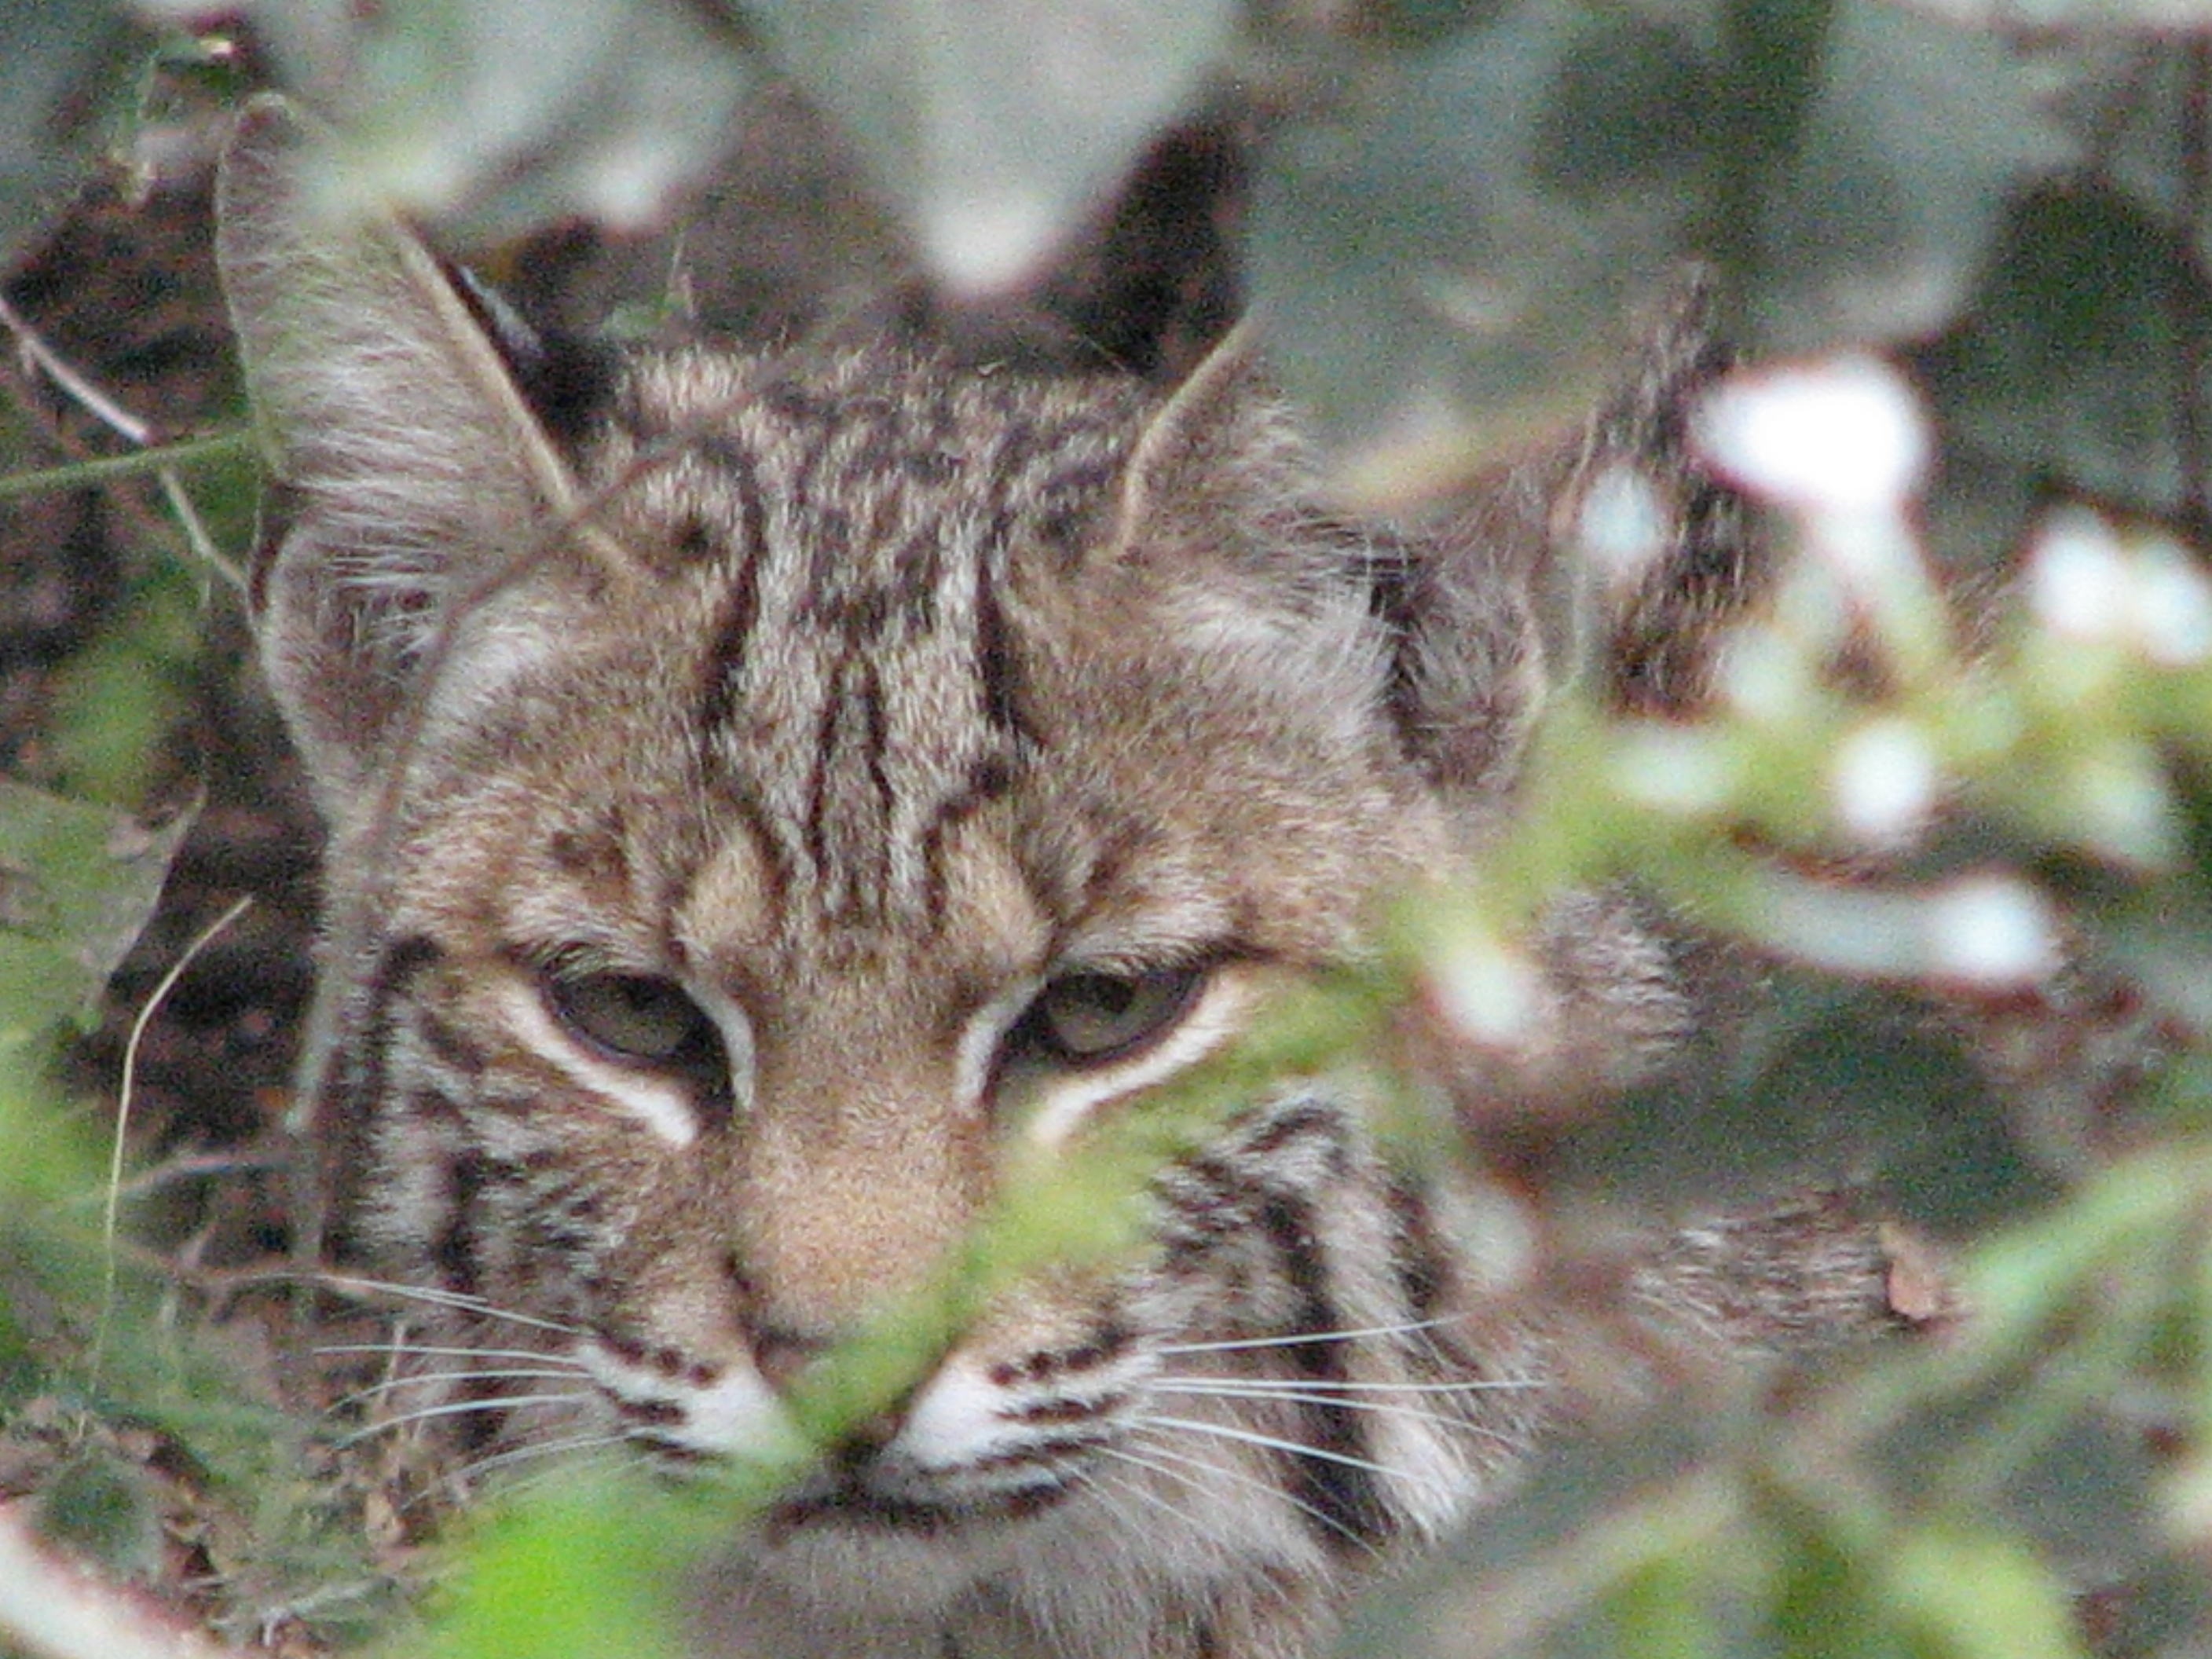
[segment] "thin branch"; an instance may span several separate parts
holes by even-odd
[[[30,495],[83,488],[118,477],[164,471],[173,466],[251,453],[252,441],[246,433],[234,432],[154,447],[131,453],[89,457],[58,465],[0,477],[0,501]]]
[[[154,444],[156,434],[152,424],[131,413],[70,364],[0,295],[0,323],[14,335],[20,354],[82,407],[129,442],[143,449]],[[249,585],[243,571],[219,550],[171,466],[161,465],[155,471],[166,497],[192,551],[242,595]]]
[[[70,365],[0,295],[0,321],[15,337],[21,353],[82,407],[129,442],[143,447],[155,441],[152,424],[131,414]]]
[[[117,1248],[127,1133],[134,1097],[137,1058],[150,1020],[180,978],[207,945],[249,908],[253,900],[249,896],[237,900],[194,938],[165,973],[135,1018],[125,1048],[102,1229],[105,1263],[104,1292],[91,1368],[97,1374],[115,1298],[118,1272]]]
[[[283,1153],[240,1151],[197,1153],[173,1158],[145,1169],[108,1189],[125,1199],[139,1197],[179,1182],[270,1172],[287,1168],[293,1159]]]

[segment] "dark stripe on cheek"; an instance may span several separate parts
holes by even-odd
[[[700,729],[708,734],[718,733],[730,723],[736,709],[759,617],[759,568],[763,557],[756,541],[738,555],[738,562],[724,601],[702,671],[703,688],[699,711]],[[757,533],[751,527],[759,510],[748,486],[746,497],[749,539]]]
[[[1452,1285],[1454,1274],[1449,1257],[1434,1224],[1425,1194],[1409,1178],[1394,1178],[1387,1189],[1394,1223],[1393,1272],[1413,1322],[1435,1320]]]
[[[477,1210],[491,1175],[490,1161],[480,1151],[470,1150],[454,1156],[449,1166],[444,1224],[429,1248],[429,1258],[446,1289],[473,1296],[481,1289],[482,1272],[477,1238]]]
[[[1340,1110],[1334,1107],[1311,1102],[1278,1111],[1239,1148],[1240,1155],[1264,1159],[1278,1157],[1300,1140],[1311,1139],[1327,1146],[1326,1159],[1330,1174],[1341,1177],[1348,1170]]]
[[[370,1154],[374,1121],[391,1091],[390,1053],[394,1034],[394,1006],[411,991],[415,979],[441,959],[442,952],[430,939],[415,934],[389,943],[367,981],[357,1034],[341,1040],[341,1062],[333,1068],[325,1098],[316,1105],[316,1133],[325,1151],[318,1170],[328,1211],[323,1249],[334,1261],[362,1260],[368,1252],[356,1232],[356,1218],[371,1196],[362,1188],[375,1164]]]
[[[471,1079],[481,1074],[488,1064],[485,1054],[459,1026],[443,1018],[427,1007],[416,1008],[416,1033],[432,1054],[449,1067]]]
[[[1321,1541],[1336,1550],[1381,1542],[1396,1528],[1374,1471],[1337,1459],[1370,1457],[1357,1413],[1340,1402],[1303,1406],[1303,1443],[1313,1450],[1290,1453],[1293,1493]],[[1322,1384],[1347,1380],[1346,1343],[1319,1339],[1344,1327],[1330,1293],[1324,1249],[1314,1230],[1311,1208],[1299,1200],[1275,1195],[1261,1206],[1259,1221],[1297,1299],[1295,1328],[1317,1339],[1285,1345],[1285,1354],[1309,1378]]]

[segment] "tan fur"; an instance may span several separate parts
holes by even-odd
[[[1342,522],[1320,507],[1305,447],[1240,340],[1164,402],[1132,384],[963,374],[888,349],[752,356],[696,349],[628,359],[570,442],[536,425],[493,337],[398,225],[315,219],[296,122],[267,103],[248,112],[225,173],[221,256],[288,518],[262,578],[264,654],[335,826],[317,1127],[327,1152],[335,1250],[445,1297],[422,1364],[450,1373],[459,1453],[614,1435],[673,1458],[771,1456],[796,1434],[785,1393],[815,1357],[932,1282],[1017,1168],[1059,1153],[1241,1030],[1277,994],[1360,960],[1382,904],[1439,874],[1504,811],[1544,665],[1517,526],[1478,542]],[[712,1646],[785,1657],[938,1652],[1290,1659],[1391,1550],[1437,1536],[1486,1498],[1545,1416],[1543,1338],[1486,1304],[1491,1268],[1443,1171],[1397,1169],[1374,1143],[1357,1085],[1293,1076],[1243,1099],[1214,1141],[1159,1172],[1146,1243],[1129,1261],[1041,1271],[986,1305],[895,1407],[836,1447],[719,1575]],[[1676,1038],[1684,1016],[1663,951],[1625,902],[1568,904],[1553,925],[1553,1081],[1616,1083]],[[452,1350],[538,1351],[558,1382],[503,1383]]]

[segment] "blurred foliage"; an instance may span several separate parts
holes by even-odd
[[[1129,0],[989,0],[953,10],[914,0],[768,0],[747,8],[784,67],[842,120],[913,227],[923,254],[944,279],[959,288],[986,289],[1019,279],[1163,125],[1182,112],[1232,37],[1237,17],[1227,0],[1196,0],[1170,7]]]
[[[334,182],[390,196],[465,237],[504,237],[573,215],[635,226],[696,191],[755,88],[788,76],[834,118],[939,282],[964,293],[1018,285],[1082,224],[1166,124],[1213,101],[1244,110],[1257,137],[1243,274],[1277,363],[1358,497],[1404,504],[1567,429],[1618,373],[1646,313],[1689,259],[1712,272],[1725,328],[1758,360],[1844,352],[1850,374],[1765,387],[1817,413],[1788,477],[1704,434],[1803,556],[1728,659],[1709,720],[1632,723],[1569,699],[1542,734],[1517,830],[1471,879],[1465,902],[1409,920],[1377,981],[1263,1039],[1255,1066],[1376,1045],[1408,991],[1476,1035],[1510,1036],[1532,920],[1567,886],[1630,876],[1775,965],[1770,996],[1705,1066],[1595,1117],[1465,1124],[1452,1152],[1512,1169],[1563,1242],[1592,1204],[1657,1214],[1762,1191],[1811,1170],[1861,1177],[1961,1253],[1971,1322],[1951,1338],[1788,1379],[1722,1376],[1555,1454],[1447,1556],[1363,1612],[1347,1650],[1401,1655],[2189,1655],[2212,1643],[2212,617],[2203,544],[2212,514],[2212,9],[2185,0],[1382,0],[1229,6],[1109,0],[958,9],[915,0],[395,0],[368,9],[341,0],[141,0],[152,46],[118,12],[17,0],[0,56],[0,253],[18,252],[63,186],[150,107],[137,54],[218,66],[241,22],[268,71],[335,123]],[[9,783],[0,787],[0,1377],[11,1402],[52,1388],[53,1334],[102,1306],[137,1339],[71,1382],[80,1397],[170,1424],[246,1491],[297,1494],[265,1472],[304,1436],[208,1386],[222,1360],[174,1342],[145,1285],[117,1292],[81,1219],[92,1160],[40,1067],[142,926],[178,830]],[[757,1492],[640,1495],[615,1475],[471,1525],[424,1649],[461,1659],[643,1650],[666,1611],[652,1583]],[[829,1421],[866,1410],[988,1278],[1047,1250],[1109,1249],[1150,1158],[1201,1127],[1224,1061],[1107,1166],[1039,1176],[940,1300],[831,1369],[812,1407]],[[159,744],[198,603],[178,565],[153,566],[112,628],[70,666],[64,775],[80,796],[121,801]],[[143,1518],[117,1468],[90,1456],[51,1493],[57,1526],[125,1567],[143,1549]],[[2044,1011],[2064,1050],[1975,1066],[2029,991],[2118,1009],[2119,1032]],[[343,1577],[313,1552],[267,1565],[273,1583]],[[1948,621],[1952,582],[1978,600],[1972,628]],[[1865,456],[1888,442],[1910,456],[1869,482]],[[313,1536],[280,1501],[265,1538]],[[1875,351],[1874,426],[1852,418]]]
[[[102,139],[101,110],[112,92],[118,71],[136,63],[142,52],[126,18],[116,9],[98,5],[51,5],[41,0],[6,0],[0,15],[0,117],[11,137],[0,156],[0,262],[12,262],[85,172]]]
[[[160,830],[148,830],[127,815],[0,780],[0,1055],[15,1054],[64,1020],[88,1020],[108,980],[150,917],[170,860],[191,817],[180,812]]]

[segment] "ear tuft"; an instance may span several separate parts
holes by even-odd
[[[1214,597],[1239,591],[1218,577],[1243,563],[1273,600],[1330,589],[1387,634],[1389,712],[1405,751],[1470,826],[1488,818],[1508,798],[1545,684],[1547,656],[1529,589],[1546,532],[1542,500],[1528,490],[1506,490],[1459,521],[1414,528],[1330,510],[1315,454],[1267,369],[1250,319],[1232,331],[1167,400],[1139,437],[1124,476],[1116,556],[1130,559],[1170,557],[1211,566]]]

